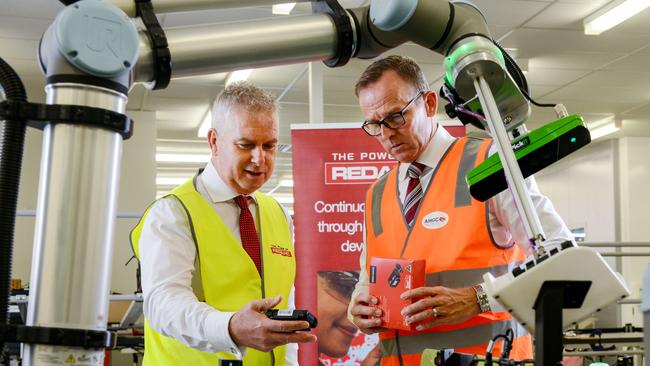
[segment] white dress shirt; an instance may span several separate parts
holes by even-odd
[[[497,245],[506,246],[511,245],[513,241],[529,255],[532,254],[532,249],[519,214],[515,205],[513,195],[507,190],[498,194],[489,200],[488,221],[492,236]],[[555,210],[550,200],[540,193],[533,175],[525,180],[527,189],[540,220],[546,237],[545,247],[551,248],[558,245],[567,240],[572,240],[570,232]],[[425,191],[440,161],[455,139],[443,126],[438,126],[430,142],[416,161],[433,168],[419,179]],[[409,179],[407,173],[410,164],[400,164],[398,170],[398,189],[401,203],[405,201]],[[360,258],[360,277],[352,298],[360,291],[368,287],[368,275],[365,270],[366,266],[366,249],[364,244]],[[504,308],[489,295],[490,305],[493,310],[499,311]],[[492,145],[489,151],[489,156],[496,152],[496,146]]]
[[[150,326],[159,333],[204,352],[216,353],[221,352],[230,353],[241,359],[245,353],[245,347],[238,347],[230,337],[228,324],[234,312],[222,312],[203,302],[198,301],[191,287],[196,251],[190,228],[184,210],[174,198],[159,199],[152,205],[144,222],[139,244],[140,259],[142,268],[141,281],[144,296],[143,311]],[[233,200],[238,194],[223,181],[209,161],[205,168],[196,181],[197,190],[210,204],[236,239],[241,242],[239,227],[239,208]],[[286,365],[297,365],[297,344],[288,344],[286,351]],[[253,198],[248,204],[259,233],[259,221],[257,204]],[[295,308],[294,291],[292,287],[288,301],[289,308]],[[293,226],[291,218],[283,207],[292,234]]]

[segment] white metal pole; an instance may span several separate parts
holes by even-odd
[[[514,153],[511,147],[511,143],[504,125],[492,92],[489,85],[482,76],[477,76],[473,80],[476,91],[484,111],[488,126],[497,148],[499,158],[502,163],[508,185],[512,193],[516,206],[519,211],[527,235],[530,240],[538,244],[545,239],[543,229],[530,197],[525,186],[525,182]],[[542,244],[537,246],[543,251]]]
[[[310,116],[309,123],[324,123],[324,117],[323,84],[323,66],[321,63],[309,62],[309,114]]]

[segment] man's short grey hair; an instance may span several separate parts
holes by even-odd
[[[226,117],[232,108],[237,107],[242,108],[242,110],[251,113],[268,112],[277,113],[279,108],[278,104],[274,95],[269,92],[246,81],[241,81],[229,85],[218,95],[214,103],[212,111],[212,127],[218,129],[226,121]]]

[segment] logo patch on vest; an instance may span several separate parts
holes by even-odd
[[[286,248],[284,248],[278,245],[273,244],[272,246],[271,244],[271,252],[274,254],[278,254],[287,257],[292,257],[292,254],[290,250]]]
[[[422,224],[425,228],[435,230],[433,229],[438,229],[443,227],[449,222],[449,218],[447,213],[440,211],[430,213],[423,218]]]

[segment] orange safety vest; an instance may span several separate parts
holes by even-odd
[[[506,247],[494,243],[488,223],[488,203],[475,200],[471,197],[465,179],[466,174],[485,159],[491,140],[480,140],[466,137],[458,139],[449,147],[432,176],[417,214],[413,227],[409,229],[405,221],[398,191],[398,169],[394,168],[370,187],[366,199],[366,245],[367,257],[426,259],[426,286],[443,286],[451,288],[469,287],[483,282],[482,275],[488,271],[497,276],[506,273],[525,259],[525,253],[513,243]],[[400,356],[404,365],[420,365],[422,351],[426,349],[444,349],[453,348],[456,352],[472,354],[484,354],[488,343],[494,336],[505,333],[509,327],[513,329],[515,338],[510,357],[516,359],[532,358],[532,346],[531,337],[525,329],[506,312],[484,312],[458,324],[436,326],[423,331],[388,331],[380,334],[382,360],[380,365],[400,365]],[[498,356],[502,349],[499,341],[492,353]]]

